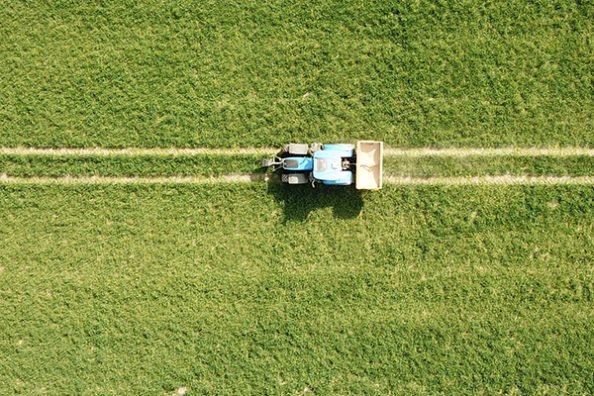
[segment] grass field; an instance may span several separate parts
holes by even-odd
[[[4,243],[0,253],[0,310],[0,378],[4,393],[168,394],[183,386],[195,394],[213,393],[302,394],[306,387],[319,394],[534,393],[592,394],[593,331],[594,187],[387,187],[383,192],[360,197],[344,189],[329,195],[305,188],[301,194],[261,184],[208,186],[0,186],[0,234]]]
[[[326,1],[131,1],[87,2],[10,1],[0,7],[0,394],[179,395],[185,394],[448,395],[594,395],[594,4],[590,1]],[[386,142],[383,190],[360,193],[348,188],[288,188],[265,178],[257,164],[275,147],[288,142],[352,142],[361,138]]]
[[[568,0],[481,2],[458,0],[438,2],[366,1],[323,2],[285,1],[144,1],[140,3],[122,0],[102,3],[65,1],[11,1],[0,8],[0,146],[246,146],[277,145],[291,141],[347,141],[373,137],[395,146],[438,146],[567,145],[594,146],[593,29],[594,7],[591,1]]]

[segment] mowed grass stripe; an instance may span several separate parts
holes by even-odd
[[[552,156],[556,157],[575,156],[594,156],[594,148],[580,147],[513,147],[491,148],[466,148],[462,147],[442,148],[433,148],[428,147],[424,148],[386,148],[384,152],[385,156],[414,157],[430,157],[434,156],[445,157],[468,157],[519,156]]]
[[[0,172],[12,176],[117,176],[132,176],[149,177],[172,176],[213,176],[240,173],[256,173],[261,170],[260,164],[265,155],[239,155],[235,156],[219,155],[187,155],[179,156],[173,155],[139,156],[63,155],[55,156],[33,154],[31,155],[0,155]]]
[[[389,184],[412,185],[513,185],[517,184],[536,185],[560,185],[583,184],[587,185],[594,184],[594,176],[579,176],[575,177],[569,176],[533,176],[525,175],[521,176],[507,175],[496,176],[448,177],[433,177],[421,178],[393,176],[388,175],[384,177],[384,182]]]
[[[263,147],[231,148],[208,148],[204,147],[190,148],[162,147],[164,148],[143,148],[139,147],[119,148],[104,148],[100,147],[84,148],[54,148],[32,147],[0,147],[0,154],[13,155],[33,155],[56,156],[187,156],[210,155],[232,156],[239,155],[272,155],[278,152],[279,148]]]
[[[195,155],[158,155],[154,156],[142,155],[138,156],[126,155],[54,155],[34,154],[18,155],[14,154],[6,155],[0,154],[0,174],[16,177],[27,177],[36,176],[51,177],[70,176],[77,177],[98,176],[121,177],[151,177],[178,176],[209,177],[230,174],[244,174],[259,173],[264,171],[260,166],[261,159],[271,156],[266,154],[216,155],[207,154]],[[405,177],[429,177],[522,175],[539,176],[594,176],[594,156],[497,156],[491,157],[471,156],[461,157],[427,156],[412,157],[406,156],[385,156],[384,161],[384,174]]]
[[[265,147],[221,148],[177,148],[173,147],[165,148],[142,148],[138,147],[120,148],[104,148],[100,147],[86,148],[54,148],[32,147],[0,147],[0,155],[73,156],[186,156],[209,155],[231,156],[240,155],[272,155],[278,152],[279,148]],[[492,148],[432,148],[428,147],[420,148],[407,148],[385,147],[384,156],[415,157],[435,156],[456,157],[483,156],[553,156],[557,157],[574,156],[594,156],[594,148],[584,147],[514,147]]]
[[[274,180],[269,174],[255,173],[253,174],[233,174],[208,177],[200,176],[173,176],[151,177],[82,176],[76,177],[70,176],[48,177],[41,176],[23,177],[16,177],[0,174],[0,183],[11,184],[62,184],[66,185],[77,184],[200,184],[264,182]],[[402,185],[506,185],[522,184],[531,185],[589,185],[594,184],[594,176],[516,176],[510,175],[492,176],[456,177],[435,177],[421,178],[394,176],[386,175],[383,183]]]
[[[562,157],[550,156],[494,156],[490,157],[474,156],[453,157],[449,156],[405,156],[385,157],[384,162],[384,174],[407,177],[424,177],[477,176],[520,175],[543,176],[585,176],[594,175],[594,156],[566,156]]]
[[[13,177],[2,174],[0,176],[0,183],[13,184],[61,184],[65,185],[76,184],[175,184],[199,184],[222,183],[238,183],[259,182],[268,181],[269,175],[261,173],[259,174],[232,174],[209,177],[205,176],[170,176],[154,177],[98,176],[88,176],[76,177],[70,176],[48,177],[41,176],[25,177]]]

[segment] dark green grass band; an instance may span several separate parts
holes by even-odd
[[[214,176],[237,173],[248,174],[262,171],[259,167],[260,162],[266,155],[243,155],[149,156],[124,156],[112,155],[108,156],[76,155],[51,156],[50,155],[0,155],[0,174],[17,177],[40,176]],[[433,157],[429,156],[415,157],[385,156],[384,161],[384,174],[394,176],[427,177],[455,176],[514,175],[545,176],[594,176],[594,156],[570,156],[564,157],[542,156],[497,156]]]
[[[449,146],[567,145],[594,146],[594,91],[592,87],[592,22],[594,11],[591,1],[575,0],[478,2],[463,0],[432,2],[361,0],[336,2],[286,1],[184,1],[180,3],[120,0],[106,2],[6,1],[0,9],[0,146],[105,147],[220,147],[278,145],[292,141],[349,141],[371,138],[401,147]]]
[[[171,394],[182,386],[197,394],[301,394],[306,387],[320,394],[493,394],[594,393],[592,347],[594,343],[593,280],[594,186],[490,186],[459,188],[427,186],[386,186],[380,193],[359,195],[349,189],[287,189],[261,184],[234,185],[122,186],[68,186],[0,185],[0,308],[0,355],[6,363],[0,371],[0,393],[99,394]]]

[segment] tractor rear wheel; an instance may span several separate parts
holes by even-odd
[[[303,156],[307,155],[309,150],[309,146],[307,144],[303,144],[291,143],[292,144],[288,144],[283,147],[283,151],[289,154],[290,155],[296,155]]]
[[[282,174],[281,181],[285,183],[292,184],[306,184],[310,181],[309,180],[308,174],[304,173],[290,173],[286,174]]]
[[[321,150],[323,146],[321,143],[312,143],[310,147],[310,153],[312,154],[316,152],[317,151]]]

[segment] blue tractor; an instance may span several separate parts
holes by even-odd
[[[351,144],[286,144],[273,159],[264,159],[261,166],[281,172],[281,181],[290,184],[306,184],[311,183],[313,187],[317,182],[326,185],[350,185],[355,184],[357,189],[380,189],[382,182],[382,168],[383,146],[382,142],[364,141],[359,141],[356,146]]]

